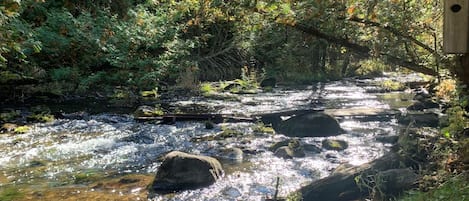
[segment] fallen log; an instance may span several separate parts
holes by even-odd
[[[350,167],[319,180],[315,181],[308,185],[303,187],[299,191],[302,196],[303,200],[326,201],[346,201],[358,199],[369,196],[376,197],[383,197],[387,195],[395,194],[403,190],[408,189],[416,182],[418,177],[413,170],[406,168],[400,168],[402,159],[397,153],[390,153],[371,162],[355,167]]]
[[[243,117],[231,115],[221,114],[163,114],[165,115],[158,116],[144,117],[146,116],[140,117],[134,117],[135,120],[140,121],[161,121],[161,123],[167,124],[171,124],[176,122],[177,121],[210,121],[214,123],[231,122],[254,122],[258,120],[256,118],[248,117]]]

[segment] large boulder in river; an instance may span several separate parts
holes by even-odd
[[[223,170],[219,161],[214,158],[206,156],[194,155],[178,151],[172,151],[164,156],[161,166],[159,167],[154,181],[151,185],[150,190],[157,193],[168,193],[190,189],[195,189],[208,186],[212,184],[223,175]]]
[[[287,136],[294,137],[323,137],[339,135],[345,132],[340,126],[337,120],[333,117],[323,112],[311,112],[294,116],[286,120],[281,122],[277,129],[281,133]]]

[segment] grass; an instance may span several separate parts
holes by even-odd
[[[463,176],[458,176],[460,177],[455,177],[450,179],[445,183],[441,186],[435,189],[428,192],[411,191],[406,193],[406,195],[395,201],[454,201],[469,201],[469,182],[467,182],[467,178]]]

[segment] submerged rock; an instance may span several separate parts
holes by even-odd
[[[231,148],[220,149],[217,155],[217,159],[218,157],[219,159],[231,162],[240,163],[243,161],[243,157],[244,153],[240,148],[233,147]]]
[[[223,175],[223,170],[220,162],[216,159],[211,157],[198,155],[194,155],[178,151],[172,151],[164,156],[161,166],[159,167],[154,181],[151,185],[150,190],[156,193],[167,193],[190,189],[195,189],[208,186],[212,184]]]
[[[291,137],[323,137],[339,135],[345,132],[340,126],[337,120],[333,117],[329,115],[322,112],[311,112],[292,117],[280,123],[280,126],[277,128],[281,133]]]

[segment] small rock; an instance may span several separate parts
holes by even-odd
[[[340,140],[326,139],[322,141],[322,146],[324,149],[331,150],[335,150],[339,151],[344,150],[348,148],[348,143],[346,141]]]

